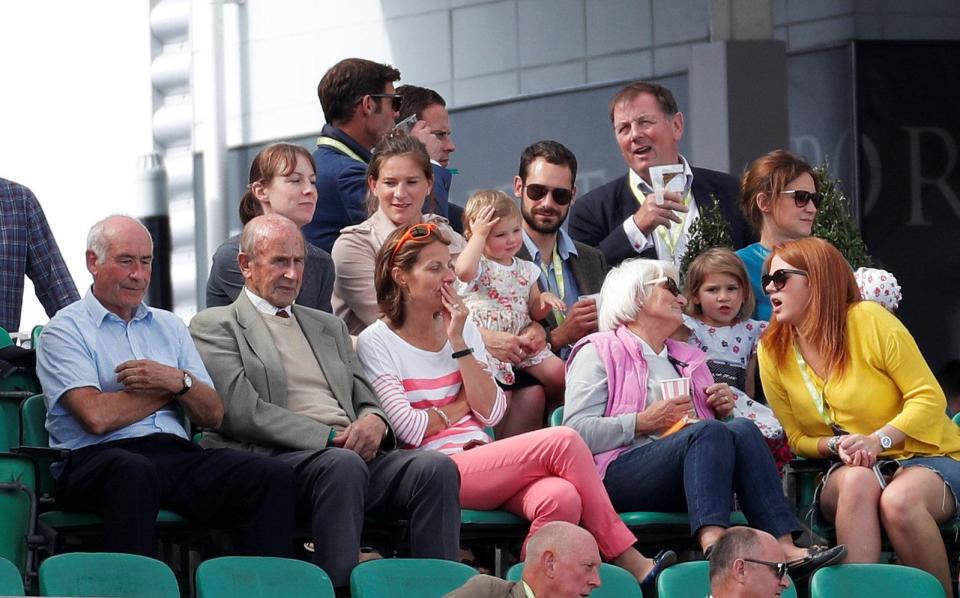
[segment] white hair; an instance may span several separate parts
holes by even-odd
[[[644,303],[651,281],[668,276],[676,280],[677,276],[676,266],[671,262],[646,259],[634,259],[623,262],[608,273],[602,286],[598,306],[598,327],[600,331],[609,331],[636,320]]]
[[[137,224],[146,234],[151,241],[152,247],[152,236],[147,228],[137,219],[127,215],[121,214],[113,214],[104,218],[93,225],[88,232],[86,246],[87,250],[93,252],[97,258],[97,262],[101,264],[105,262],[110,242],[109,236],[106,232],[108,221],[118,218],[127,219]]]

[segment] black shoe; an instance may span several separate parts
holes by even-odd
[[[811,546],[808,550],[807,556],[803,558],[787,563],[788,567],[788,573],[794,581],[800,580],[810,575],[817,569],[824,566],[828,566],[836,563],[843,559],[846,555],[847,551],[844,545],[838,545],[831,548],[819,546]]]
[[[667,568],[677,562],[677,556],[675,552],[671,550],[661,550],[653,559],[654,565],[651,570],[640,583],[643,594],[652,596],[656,581],[660,573]]]

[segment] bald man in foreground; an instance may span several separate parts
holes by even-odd
[[[472,578],[462,587],[447,595],[448,598],[563,598],[587,596],[596,588],[600,586],[599,569],[601,561],[597,544],[592,535],[585,529],[567,522],[555,521],[545,525],[531,537],[527,545],[522,581],[512,582],[488,575],[478,575]]]
[[[709,573],[710,578],[711,596],[717,598],[767,598],[778,597],[791,584],[787,575],[786,556],[778,541],[768,533],[748,527],[734,527],[726,531],[714,545],[710,556]]]

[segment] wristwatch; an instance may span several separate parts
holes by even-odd
[[[883,451],[890,449],[893,445],[893,439],[879,430],[873,433],[877,436],[880,441],[881,446]]]
[[[837,436],[832,436],[834,437],[829,438],[826,444],[828,451],[833,455],[837,455],[839,451],[838,450],[838,443],[841,437]]]
[[[179,392],[175,393],[175,397],[180,397],[186,394],[192,388],[193,382],[193,378],[188,372],[184,371],[183,374],[183,388]]]

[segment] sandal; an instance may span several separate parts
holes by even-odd
[[[808,547],[807,556],[787,563],[788,571],[791,578],[795,581],[803,579],[813,573],[818,568],[831,565],[841,560],[846,556],[847,550],[844,545],[838,545],[832,548],[815,545]]]

